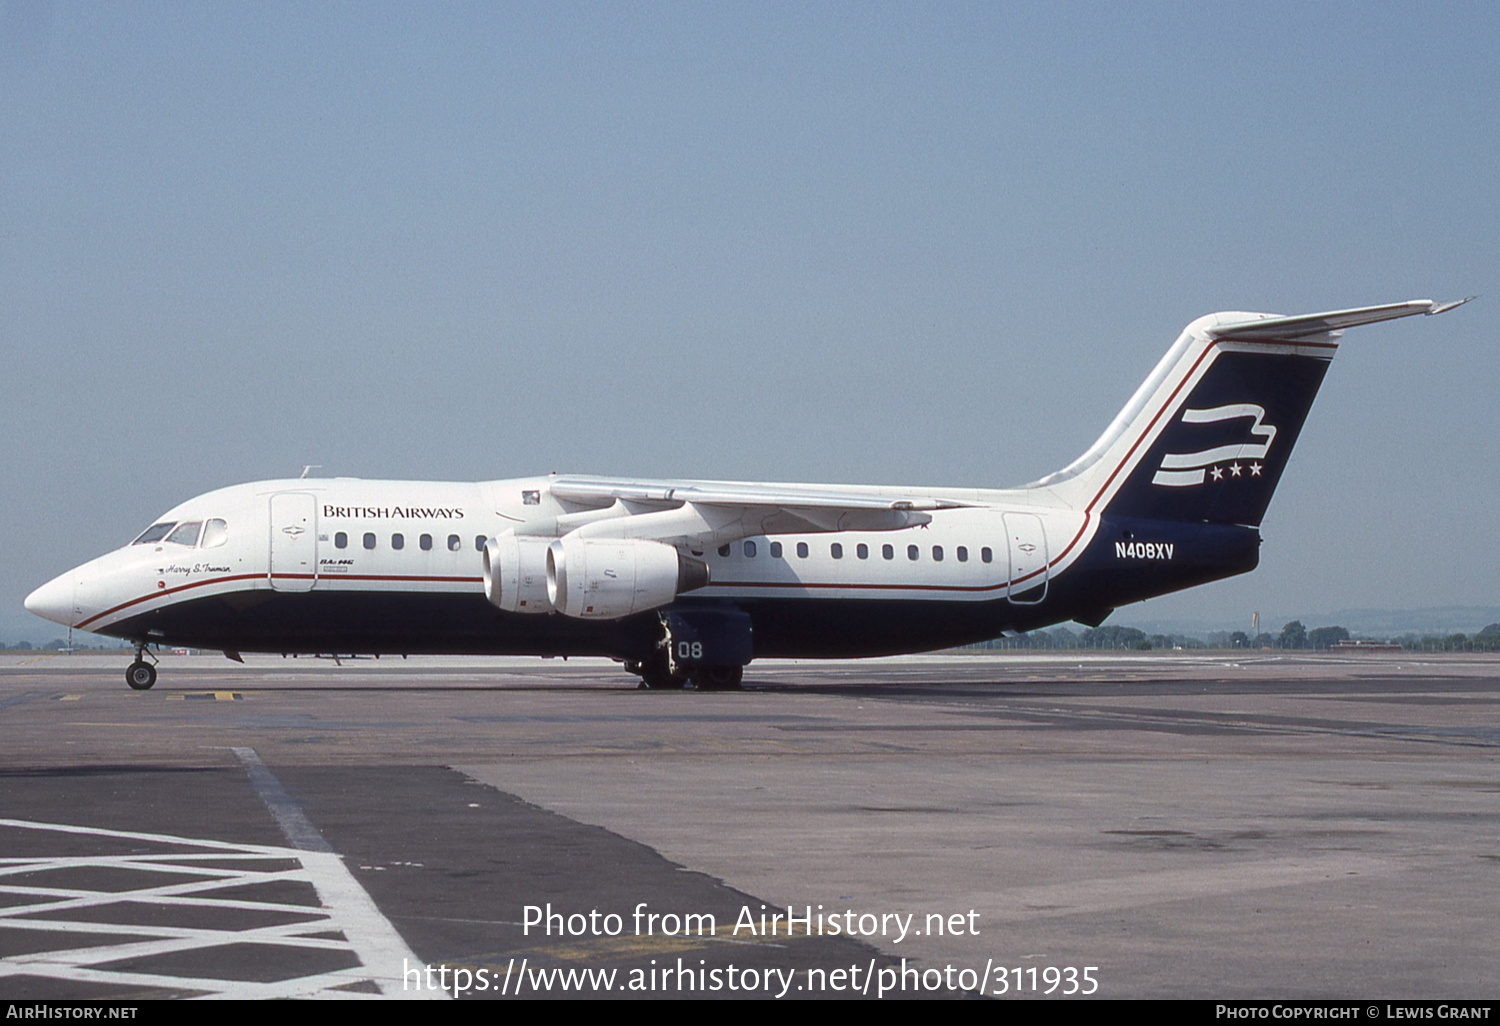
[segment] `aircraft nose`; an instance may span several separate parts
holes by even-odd
[[[75,614],[74,591],[74,583],[71,575],[64,575],[53,579],[35,590],[25,599],[24,606],[28,611],[38,616],[66,626],[72,626]]]

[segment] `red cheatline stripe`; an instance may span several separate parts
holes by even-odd
[[[86,619],[75,626],[83,629],[89,624],[122,610],[153,598],[166,596],[206,585],[241,580],[261,579],[265,574],[241,574],[207,579],[182,585],[174,588],[158,590],[124,602]]]
[[[238,581],[268,579],[265,573],[254,573],[216,577],[148,593],[122,603],[88,618],[75,626],[81,629],[98,620],[140,603],[208,585]],[[356,575],[328,574],[315,577],[309,574],[274,574],[270,579],[283,580],[306,580],[310,579],[329,580],[399,581],[437,583],[482,583],[483,579],[479,577],[395,575]]]

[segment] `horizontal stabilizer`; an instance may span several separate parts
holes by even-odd
[[[1212,326],[1205,333],[1212,338],[1270,341],[1295,340],[1324,335],[1351,327],[1420,314],[1431,315],[1448,311],[1469,301],[1470,297],[1462,300],[1442,304],[1424,300],[1289,317],[1272,317]]]

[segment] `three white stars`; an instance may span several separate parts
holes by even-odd
[[[1213,481],[1221,481],[1224,477],[1223,468],[1214,465],[1209,471]],[[1262,477],[1263,465],[1257,462],[1249,465],[1250,477]],[[1242,477],[1244,468],[1238,462],[1231,464],[1228,468],[1232,477]]]

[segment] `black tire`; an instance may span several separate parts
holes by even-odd
[[[667,668],[665,657],[658,655],[640,664],[627,664],[627,668],[642,677],[642,687],[654,690],[675,690],[684,688],[688,678],[671,674]]]
[[[697,690],[738,690],[742,687],[743,667],[737,666],[707,666],[694,669],[691,679]]]
[[[646,688],[654,690],[679,690],[685,687],[688,679],[664,673],[648,672],[642,675],[643,684]]]
[[[157,672],[154,666],[143,661],[136,661],[128,667],[125,676],[127,684],[131,689],[140,691],[148,690],[155,684],[157,677]]]

